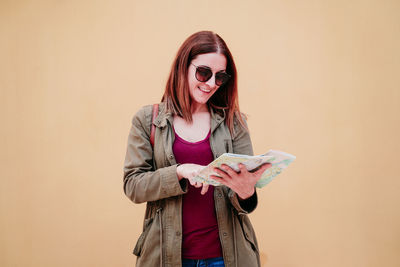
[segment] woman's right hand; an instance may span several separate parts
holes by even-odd
[[[198,188],[202,187],[201,194],[203,195],[208,191],[209,185],[198,182],[193,181],[193,180],[205,166],[195,164],[185,163],[187,164],[182,164],[177,167],[177,175],[179,180],[185,178],[189,181],[191,185],[197,188]]]

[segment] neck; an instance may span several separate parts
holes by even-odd
[[[207,104],[205,104],[193,103],[191,109],[192,114],[204,112],[209,112],[209,109]]]

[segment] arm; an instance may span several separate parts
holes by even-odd
[[[250,155],[254,155],[251,139],[248,130],[243,127],[238,120],[235,120],[235,131],[232,142],[233,148],[233,153],[239,154]],[[231,188],[228,195],[232,204],[239,212],[248,213],[252,212],[256,207],[258,202],[256,190],[254,190],[254,194],[246,200],[241,200],[235,192]],[[247,124],[245,119],[243,115],[243,121]]]
[[[184,179],[179,182],[176,169],[178,165],[174,165],[154,170],[153,163],[153,150],[150,141],[151,110],[146,107],[138,111],[132,120],[132,125],[129,133],[128,142],[124,166],[124,192],[133,202],[138,203],[157,200],[179,195],[186,192],[186,183]]]

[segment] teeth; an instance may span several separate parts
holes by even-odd
[[[197,88],[202,91],[207,93],[211,92],[211,90],[207,90],[199,87]]]

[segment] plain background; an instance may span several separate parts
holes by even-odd
[[[297,155],[297,160],[275,180],[259,192],[259,206],[251,216],[258,238],[264,267],[336,266],[363,267],[400,266],[400,183],[399,179],[400,123],[400,2],[395,0],[331,1],[296,0],[242,1],[134,1],[116,0],[0,1],[0,177],[0,266],[134,266],[135,257],[131,253],[141,230],[144,206],[131,203],[122,190],[122,170],[131,118],[140,107],[160,101],[172,61],[181,43],[191,34],[200,30],[212,30],[221,35],[230,47],[238,66],[241,109],[250,116],[248,121],[256,155],[274,148]]]

